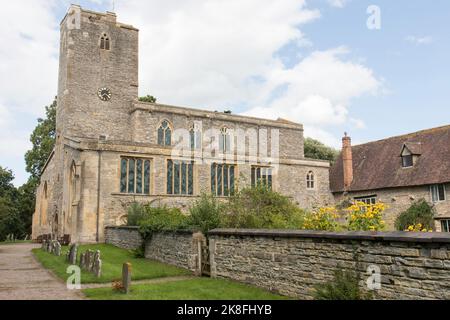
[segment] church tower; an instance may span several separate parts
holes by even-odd
[[[57,134],[62,138],[86,138],[97,139],[102,136],[109,140],[127,141],[131,139],[131,133],[129,129],[129,114],[132,104],[138,97],[138,30],[134,27],[117,22],[115,13],[98,13],[86,10],[76,5],[71,5],[67,14],[61,24],[61,37],[58,96],[57,125]]]

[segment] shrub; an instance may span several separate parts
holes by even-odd
[[[196,201],[190,209],[190,216],[188,219],[188,223],[192,228],[200,231],[204,234],[213,229],[217,228],[221,226],[221,218],[223,210],[223,206],[214,196],[203,193],[200,199]]]
[[[348,212],[347,222],[348,220],[348,229],[354,231],[379,231],[383,230],[385,226],[385,222],[383,220],[383,213],[387,207],[381,202],[374,204],[368,204],[361,202],[357,202],[345,210]]]
[[[154,208],[147,205],[145,207],[146,217],[143,221],[142,219],[139,224],[141,233],[144,238],[148,238],[153,232],[168,231],[175,231],[180,230],[187,229],[187,218],[178,208],[158,207]]]
[[[141,221],[146,219],[147,217],[147,211],[145,210],[145,206],[139,203],[135,202],[133,202],[128,209],[128,217],[127,222],[128,226],[138,226]]]
[[[417,224],[409,226],[406,230],[403,231],[410,232],[433,232],[433,230],[431,227],[430,229],[424,228],[424,226],[420,223]]]
[[[320,208],[310,213],[307,213],[303,224],[303,229],[311,230],[330,231],[336,231],[339,227],[337,222],[338,214],[337,209],[333,207],[327,207],[323,208]]]
[[[427,229],[433,229],[435,210],[435,208],[431,205],[424,199],[421,199],[416,202],[412,204],[410,208],[400,214],[397,218],[395,222],[395,226],[397,230],[402,231],[407,230],[411,226],[416,226],[420,223],[422,228]]]
[[[332,281],[322,284],[316,286],[315,289],[314,298],[317,300],[367,300],[371,299],[371,295],[367,293],[363,293],[359,286],[360,279],[355,272],[339,270],[336,270]]]
[[[298,229],[302,227],[305,213],[293,203],[289,198],[284,196],[265,187],[261,186],[256,188],[246,188],[237,193],[230,198],[223,216],[222,225],[229,228],[250,228],[273,229]]]

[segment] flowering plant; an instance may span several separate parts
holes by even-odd
[[[385,222],[383,220],[383,213],[386,209],[386,204],[379,202],[375,204],[367,204],[363,202],[356,202],[352,205],[346,209],[348,216],[347,214],[348,229],[354,231],[379,231],[383,230],[385,226]]]

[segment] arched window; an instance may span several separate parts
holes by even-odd
[[[108,34],[103,34],[100,40],[100,48],[104,50],[110,50],[110,40],[108,36],[106,35]]]
[[[158,144],[162,146],[171,146],[172,130],[169,121],[165,120],[164,120],[158,130]]]
[[[314,189],[315,187],[315,177],[313,172],[311,170],[307,175],[307,189]]]
[[[228,131],[228,128],[224,127],[223,127],[220,132],[219,139],[219,151],[225,153],[230,152],[231,150],[231,137]]]
[[[202,134],[201,130],[197,124],[193,124],[190,131],[190,144],[191,150],[200,150],[202,145]]]

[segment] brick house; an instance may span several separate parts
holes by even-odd
[[[388,228],[393,230],[395,220],[398,215],[410,207],[413,202],[422,198],[433,204],[436,209],[435,226],[437,231],[450,232],[450,126],[445,126],[394,137],[359,145],[352,146],[350,137],[346,136],[343,139],[343,149],[335,164],[331,167],[330,176],[330,188],[337,202],[347,198],[358,200],[368,203],[379,201],[386,203],[389,207],[386,211],[385,218]]]

